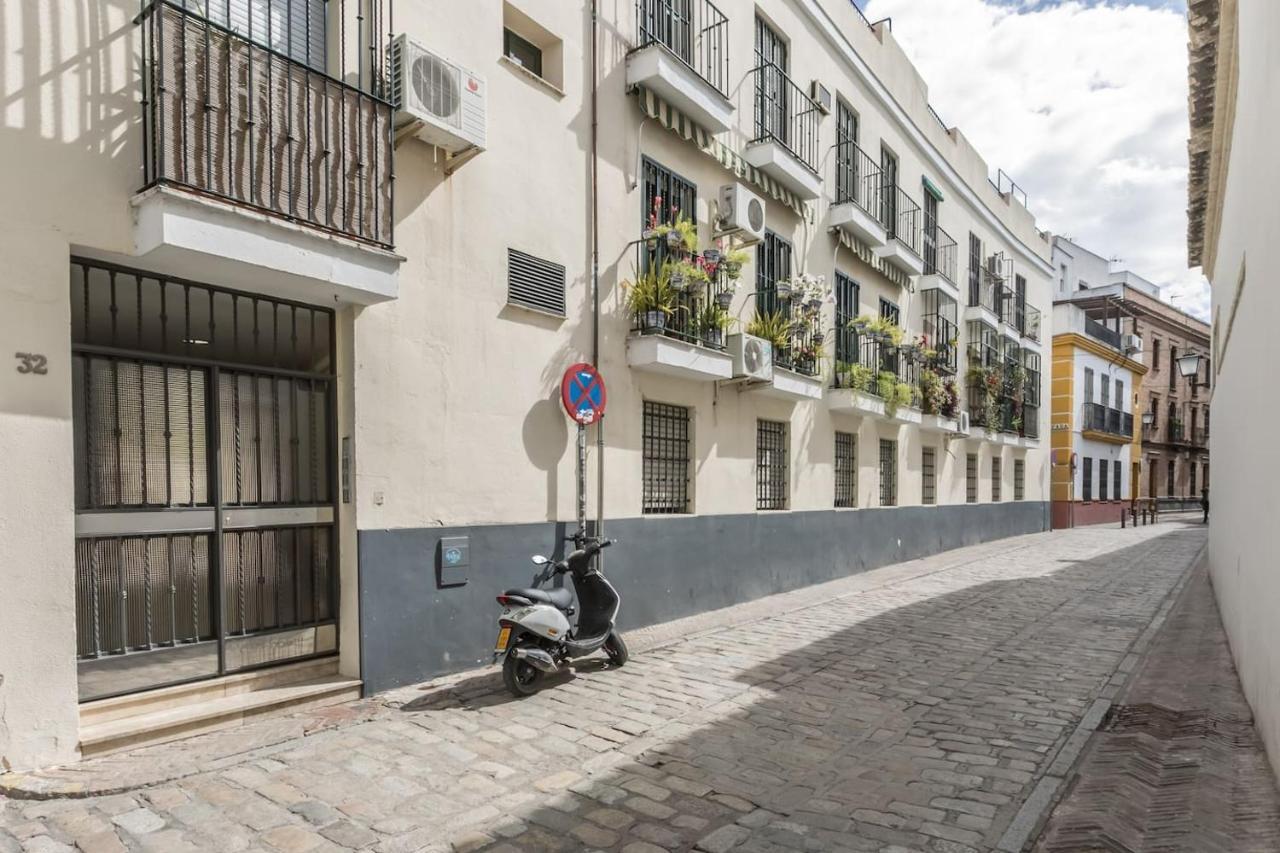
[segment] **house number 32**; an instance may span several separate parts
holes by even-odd
[[[44,375],[48,373],[47,362],[46,356],[39,354],[18,352],[13,355],[20,362],[17,366],[17,372],[21,374],[29,374]]]

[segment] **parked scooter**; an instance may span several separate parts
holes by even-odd
[[[629,657],[625,642],[614,626],[620,602],[618,593],[595,564],[594,558],[604,548],[614,544],[614,540],[583,537],[575,540],[579,546],[562,561],[554,562],[543,556],[531,557],[535,565],[550,566],[555,574],[571,574],[574,591],[565,587],[544,589],[534,587],[509,589],[496,599],[505,608],[499,618],[500,631],[495,648],[495,657],[504,656],[503,675],[505,685],[514,696],[524,697],[537,691],[544,676],[561,671],[571,659],[583,657],[603,649],[614,666],[623,666]],[[576,614],[576,623],[569,622]]]

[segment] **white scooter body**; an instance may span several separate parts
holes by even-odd
[[[500,625],[510,624],[542,638],[556,642],[563,642],[572,627],[565,616],[559,609],[547,604],[534,604],[525,606],[509,608],[503,611],[499,618]]]

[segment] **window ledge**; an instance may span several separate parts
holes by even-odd
[[[558,99],[562,99],[566,96],[564,90],[540,76],[530,71],[518,63],[513,61],[505,55],[499,56],[499,62],[515,72],[548,91]]]

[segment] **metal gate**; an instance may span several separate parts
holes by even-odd
[[[81,702],[337,651],[337,542],[335,490],[334,312],[328,310],[76,258],[71,273],[75,452],[77,653]]]

